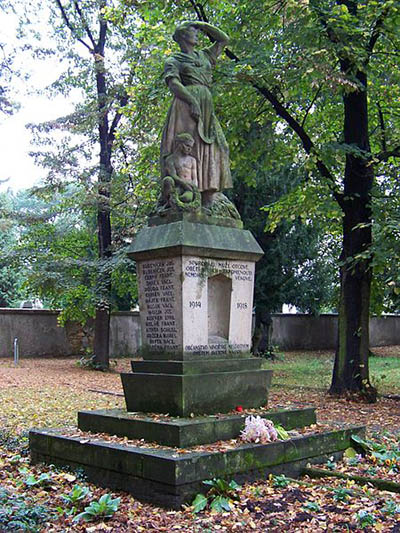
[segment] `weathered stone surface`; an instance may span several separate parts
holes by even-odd
[[[139,301],[143,342],[142,354],[145,359],[160,353],[165,355],[158,357],[174,360],[186,359],[192,356],[223,355],[250,352],[255,261],[261,257],[262,251],[250,232],[240,229],[190,221],[202,219],[193,215],[190,219],[182,217],[177,221],[144,228],[138,233],[128,255],[136,260],[139,286]]]
[[[81,430],[96,433],[106,433],[132,439],[143,439],[148,442],[155,442],[163,445],[184,448],[192,446],[237,438],[244,427],[244,421],[247,415],[236,414],[213,416],[206,416],[190,418],[155,419],[144,414],[140,415],[132,415],[121,409],[113,409],[111,410],[83,411],[78,412],[78,426]],[[271,410],[260,416],[271,420],[276,424],[282,425],[286,430],[307,426],[316,422],[315,408],[306,408],[304,409],[293,409]]]
[[[167,413],[173,416],[188,416],[192,413],[201,414],[228,412],[240,404],[245,408],[256,408],[266,405],[272,370],[250,370],[249,371],[221,372],[187,375],[140,373],[122,373],[121,377],[128,411]]]
[[[232,186],[229,159],[229,150],[221,127],[214,111],[212,96],[209,89],[212,83],[212,71],[218,58],[229,39],[225,33],[208,23],[196,21],[192,23],[185,22],[176,28],[173,37],[181,49],[181,53],[174,53],[167,57],[164,67],[164,79],[174,98],[168,113],[161,140],[161,176],[173,173],[175,169],[168,171],[168,161],[174,151],[177,137],[190,135],[194,145],[192,152],[195,164],[194,180],[203,194],[202,202],[204,206],[211,207],[214,194]],[[199,29],[218,45],[202,50],[194,51],[194,44]]]
[[[141,313],[142,334],[145,359],[147,353],[168,353],[170,359],[193,354],[203,357],[207,355],[224,355],[229,352],[234,353],[249,352],[251,339],[254,273],[254,261],[245,261],[221,260],[189,256],[138,261],[137,266],[139,285],[139,302]]]
[[[247,370],[257,370],[262,368],[263,359],[254,357],[248,358],[219,359],[202,359],[178,361],[159,361],[155,360],[151,361],[147,360],[143,361],[131,361],[132,371],[140,373],[185,374],[183,375],[191,374],[238,371]]]
[[[150,216],[148,220],[148,227],[157,226],[174,222],[184,221],[195,223],[237,228],[242,230],[243,226],[243,221],[231,218],[211,216],[201,212],[171,212],[163,215]]]
[[[173,223],[143,228],[137,235],[128,253],[135,260],[153,259],[157,257],[174,257],[180,255],[190,255],[223,259],[251,260],[256,261],[263,255],[263,251],[249,231],[235,228],[189,222],[185,219]]]
[[[180,362],[195,362],[205,360],[203,361],[221,360],[221,353],[209,353],[201,355],[197,351],[191,352],[175,352],[173,353],[166,351],[159,352],[150,350],[148,346],[140,348],[138,355],[142,356],[145,361],[157,361]],[[229,361],[243,359],[256,358],[248,352],[231,352],[229,351],[223,354],[224,360]]]
[[[63,436],[62,430],[31,430],[30,435],[31,458],[33,463],[44,462],[62,466],[79,467],[84,470],[90,481],[112,489],[128,491],[138,498],[168,507],[177,508],[184,502],[190,502],[201,486],[202,480],[214,477],[233,479],[240,482],[245,479],[263,478],[266,474],[283,472],[295,476],[305,464],[321,461],[325,457],[342,452],[350,445],[351,434],[365,435],[365,426],[353,426],[320,434],[310,435],[286,441],[279,441],[265,445],[259,444],[246,444],[225,452],[191,452],[179,455],[175,449],[155,449],[112,444],[102,440],[90,441],[76,437]]]
[[[138,262],[137,267],[139,286],[139,302],[141,313],[142,339],[143,344],[151,352],[160,352],[164,351],[168,353],[182,352],[183,348],[182,299],[181,258],[170,258],[168,259],[157,259]]]

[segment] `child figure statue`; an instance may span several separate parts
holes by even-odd
[[[173,152],[165,157],[162,163],[162,188],[158,211],[164,211],[169,208],[194,209],[199,209],[201,204],[201,197],[198,189],[197,166],[197,161],[191,154],[194,144],[194,139],[190,134],[185,132],[176,135],[175,139]]]

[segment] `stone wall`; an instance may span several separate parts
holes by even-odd
[[[304,349],[308,350],[329,349],[335,348],[337,337],[337,315],[329,314],[315,316],[303,314],[275,314],[273,317],[272,344],[277,346],[281,349],[291,350]]]
[[[38,356],[51,354],[55,356],[70,355],[73,350],[69,342],[64,328],[58,327],[57,322],[58,311],[23,309],[0,309],[0,356],[5,357],[11,357],[13,353],[13,348],[14,338],[18,338],[20,357],[29,356]]]
[[[377,346],[400,345],[400,315],[386,315],[381,317],[374,317],[370,319],[370,332],[371,346]]]
[[[56,356],[76,355],[90,344],[91,336],[90,328],[81,329],[74,324],[65,329],[57,325],[58,311],[2,308],[0,312],[0,357],[12,357],[14,337],[18,337],[21,357],[49,355]],[[315,349],[334,349],[336,344],[337,326],[337,315],[321,315],[317,317],[300,314],[275,314],[273,318],[273,326],[272,343],[283,349]],[[141,339],[139,312],[117,312],[111,318],[110,349],[112,356],[137,354]],[[383,317],[373,317],[370,322],[370,330],[371,346],[400,345],[400,315],[388,315]]]
[[[29,309],[17,309],[1,308],[0,313],[0,357],[12,357],[14,338],[18,338],[20,356],[25,357],[50,355],[55,356],[62,356],[77,355],[91,344],[92,332],[90,326],[83,328],[77,323],[70,324],[65,328],[58,326],[57,319],[59,312],[47,310]],[[137,349],[140,344],[140,331],[139,312],[119,312],[114,314],[111,319],[110,338],[110,350],[112,355],[128,355],[136,353]]]
[[[337,338],[337,314],[324,314],[316,317],[305,314],[274,314],[273,320],[272,344],[278,346],[282,349],[292,350],[303,349],[312,350],[335,349]],[[386,315],[379,317],[374,317],[370,319],[370,342],[372,346],[400,345],[400,315]]]
[[[112,315],[111,321],[110,342],[110,352],[113,356],[130,355],[136,354],[141,344],[141,332],[139,312],[117,312]]]

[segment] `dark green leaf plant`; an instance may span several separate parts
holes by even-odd
[[[74,517],[73,521],[78,522],[82,520],[87,521],[92,521],[99,518],[108,518],[112,517],[114,513],[118,510],[120,503],[120,498],[114,498],[109,494],[107,493],[102,495],[98,501],[93,501],[87,506],[85,508],[84,512],[80,513]]]
[[[206,495],[198,493],[192,503],[193,512],[197,513],[205,509],[208,505],[210,509],[219,512],[227,511],[228,512],[232,510],[231,505],[232,501],[239,499],[238,490],[239,492],[240,486],[233,480],[229,482],[222,479],[213,478],[212,480],[206,480],[202,482],[204,484],[210,487],[210,488]]]

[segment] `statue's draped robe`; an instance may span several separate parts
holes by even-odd
[[[190,55],[182,52],[177,53],[168,58],[165,63],[164,76],[166,83],[174,77],[183,84],[188,92],[195,98],[199,105],[201,114],[199,120],[195,121],[190,114],[189,104],[180,99],[175,97],[169,110],[161,141],[161,168],[162,176],[165,176],[164,167],[165,158],[174,150],[174,139],[177,134],[185,132],[191,134],[195,142],[192,152],[197,161],[197,171],[199,191],[219,191],[232,187],[229,160],[229,149],[221,127],[215,115],[212,98],[209,88],[212,82],[212,68],[215,64],[216,58],[214,47],[203,50],[194,52]]]

